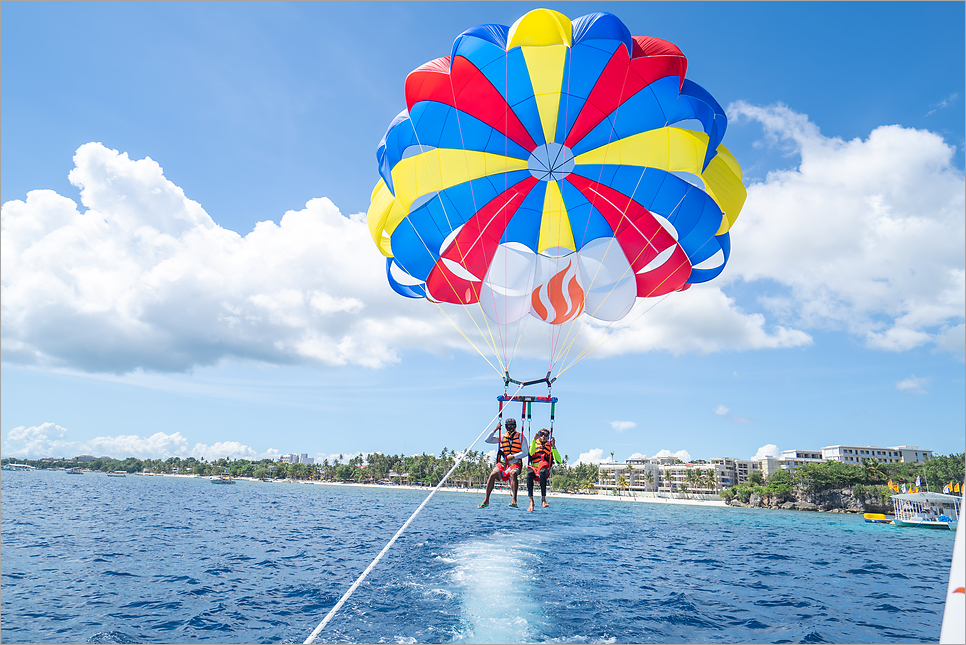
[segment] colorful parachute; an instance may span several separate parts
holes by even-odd
[[[367,221],[374,241],[387,260],[387,277],[392,288],[403,296],[480,307],[491,321],[503,326],[530,316],[558,326],[583,314],[602,321],[618,321],[630,312],[637,299],[664,295],[719,276],[730,255],[729,231],[746,199],[740,166],[721,142],[728,122],[722,108],[708,92],[685,77],[687,59],[674,44],[652,37],[632,37],[618,17],[598,12],[571,21],[561,13],[540,8],[526,14],[511,27],[487,23],[459,34],[449,56],[430,61],[409,74],[405,84],[406,109],[393,120],[376,152],[381,179],[373,190]]]

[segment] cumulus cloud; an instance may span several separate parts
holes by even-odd
[[[645,454],[637,452],[634,453],[628,457],[629,460],[636,459],[645,459],[647,458]]]
[[[315,199],[274,221],[262,221],[244,236],[217,225],[201,207],[164,176],[161,166],[150,158],[135,160],[95,142],[79,147],[68,179],[80,190],[80,204],[51,190],[37,190],[2,205],[0,244],[0,337],[4,362],[79,369],[87,372],[181,371],[231,360],[251,360],[273,364],[358,365],[377,368],[399,361],[403,352],[414,348],[435,353],[472,350],[446,318],[425,302],[400,298],[386,286],[383,258],[372,244],[363,213],[346,217],[326,198]],[[824,137],[806,117],[783,106],[758,107],[739,102],[729,108],[735,117],[761,123],[768,139],[788,145],[802,158],[798,168],[772,173],[750,188],[744,211],[734,227],[735,253],[722,278],[661,299],[641,299],[623,321],[610,326],[583,316],[575,327],[571,357],[592,343],[595,357],[660,350],[678,354],[804,347],[814,342],[807,330],[837,328],[859,336],[872,348],[898,352],[923,345],[964,356],[964,183],[962,173],[951,165],[952,149],[935,133],[892,126],[877,127],[865,140],[844,141]],[[519,356],[531,356],[546,347],[546,331],[539,325],[521,325],[521,337],[487,339],[495,346],[518,347]],[[760,299],[757,312],[738,305],[725,291],[735,280],[781,287],[778,292]],[[446,307],[447,314],[486,352],[486,343],[473,336],[475,328],[489,330],[477,309]]]
[[[764,307],[779,323],[806,329],[842,329],[863,339],[869,348],[899,352],[926,345],[962,354],[961,328],[966,308],[966,260],[963,243],[966,182],[962,171],[952,165],[954,149],[935,133],[892,125],[875,128],[866,139],[845,140],[826,137],[804,116],[782,105],[761,107],[738,102],[728,107],[737,122],[747,118],[762,124],[767,141],[785,146],[801,158],[797,168],[770,172],[763,182],[750,185],[746,204],[732,231],[742,250],[733,255],[725,280],[765,281],[785,287],[781,294],[760,298]]]
[[[929,383],[929,379],[924,377],[917,377],[913,375],[896,383],[896,390],[910,394],[918,394],[916,395],[926,394],[925,386]]]
[[[261,221],[246,237],[216,225],[202,207],[164,177],[161,167],[149,158],[133,160],[96,142],[79,147],[69,179],[79,189],[83,207],[49,189],[29,192],[26,201],[12,200],[2,206],[2,336],[4,361],[79,368],[86,371],[123,373],[140,368],[161,371],[182,371],[232,358],[281,364],[306,363],[379,367],[399,360],[400,340],[411,347],[464,346],[446,320],[429,310],[414,313],[414,303],[395,296],[385,285],[384,262],[372,243],[362,214],[345,218],[328,199],[312,199],[303,210],[286,212],[278,224]]]
[[[610,424],[614,430],[618,432],[622,432],[626,430],[634,428],[637,424],[631,421],[611,421]]]
[[[677,458],[686,463],[692,461],[690,454],[685,450],[681,450],[673,453],[669,450],[663,449],[654,455],[654,458],[673,457]]]
[[[729,408],[719,403],[714,409],[714,414],[728,419],[736,423],[751,423],[755,422],[755,420],[732,414],[731,415]]]
[[[574,464],[575,466],[581,464],[600,464],[604,459],[604,450],[595,448],[587,452],[580,454]]]
[[[582,340],[587,344],[601,347],[596,353],[601,357],[658,350],[667,350],[676,355],[692,352],[705,354],[721,351],[792,348],[811,345],[814,341],[808,333],[788,326],[769,325],[763,313],[746,313],[714,283],[696,284],[683,294],[673,293],[665,297],[639,299],[627,317],[610,328],[594,319],[587,319]],[[615,328],[621,333],[612,333]]]
[[[759,460],[768,457],[773,457],[777,458],[780,456],[780,452],[777,446],[773,444],[766,444],[758,449],[755,455],[752,459],[755,460]]]
[[[72,441],[66,438],[67,428],[49,422],[36,426],[21,426],[11,429],[3,443],[2,453],[6,456],[23,458],[60,457],[70,458],[82,454],[90,454],[97,457],[106,456],[122,459],[127,457],[146,458],[189,457],[215,459],[225,457],[253,459],[260,456],[252,448],[236,441],[217,442],[211,445],[196,443],[190,447],[188,440],[178,432],[168,434],[161,432],[145,437],[134,435],[103,436],[84,441]]]

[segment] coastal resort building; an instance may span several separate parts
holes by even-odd
[[[623,461],[604,461],[599,464],[598,487],[608,490],[622,489],[632,494],[638,492],[665,493],[686,491],[701,495],[715,494],[721,490],[739,484],[747,483],[751,474],[757,471],[766,479],[779,470],[793,472],[805,464],[832,461],[859,464],[865,459],[874,458],[883,463],[923,463],[933,455],[933,451],[922,449],[917,446],[896,446],[892,447],[835,445],[816,450],[799,449],[782,451],[780,455],[746,460],[727,457],[713,459],[708,462],[699,459],[685,464],[675,457],[640,458]]]
[[[307,453],[293,454],[279,455],[279,462],[287,464],[298,464],[298,463],[310,465],[314,465],[316,460],[312,457],[309,457]]]
[[[917,446],[896,446],[892,447],[835,445],[822,448],[822,458],[825,460],[849,463],[861,463],[863,459],[875,458],[882,463],[913,463],[920,464],[932,457],[934,451],[921,449]]]
[[[721,460],[715,460],[711,463],[701,460],[685,463],[673,457],[631,459],[623,462],[613,461],[605,461],[598,464],[599,472],[598,487],[609,490],[625,490],[630,493],[645,492],[655,493],[688,492],[696,494],[714,494],[723,487],[731,486],[734,477],[733,470],[724,465]]]

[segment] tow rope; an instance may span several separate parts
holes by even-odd
[[[369,565],[303,643],[305,645],[313,644],[315,640],[347,600],[374,568],[377,564],[439,489],[465,458],[471,449],[487,432],[492,430],[491,425],[502,413],[502,408],[499,414],[493,417],[484,429],[468,447],[460,453],[454,464],[436,486]],[[519,386],[517,393],[522,389],[523,385]]]

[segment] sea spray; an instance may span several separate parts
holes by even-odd
[[[539,564],[538,555],[534,548],[536,532],[499,530],[489,538],[472,540],[454,548],[452,556],[454,561],[453,582],[461,592],[461,631],[454,636],[454,642],[475,643],[511,643],[534,642],[535,636],[541,632],[546,621],[539,604],[532,596],[531,584]]]

